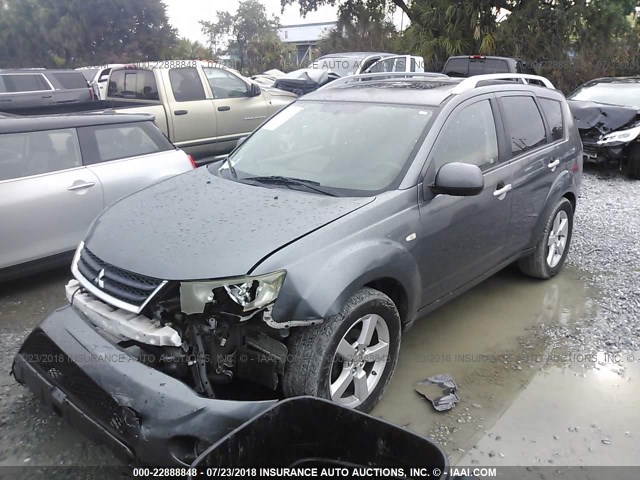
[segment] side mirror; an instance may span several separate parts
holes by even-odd
[[[434,185],[430,186],[431,190],[435,193],[456,196],[474,196],[480,194],[484,188],[484,178],[480,169],[478,166],[459,162],[453,162],[442,166],[437,172]]]
[[[257,84],[253,83],[251,83],[249,87],[249,96],[251,97],[255,97],[260,95],[261,93],[261,89]]]

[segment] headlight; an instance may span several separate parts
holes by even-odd
[[[202,313],[206,304],[216,301],[220,303],[223,299],[218,297],[225,292],[231,300],[241,307],[242,312],[250,312],[267,306],[276,300],[285,278],[287,272],[282,270],[273,273],[257,276],[251,276],[211,281],[181,282],[180,289],[181,311],[187,314]]]
[[[617,142],[627,143],[632,141],[636,139],[640,133],[640,126],[629,129],[610,133],[602,137],[602,139],[597,142],[600,145],[605,145],[611,143],[619,143]]]

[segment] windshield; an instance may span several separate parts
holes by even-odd
[[[234,152],[220,169],[227,177],[235,175],[241,180],[253,177],[278,176],[306,180],[315,184],[334,194],[364,196],[387,190],[400,178],[433,114],[433,108],[363,103],[299,101],[284,109],[261,127]]]
[[[346,76],[354,74],[355,72],[360,66],[364,58],[342,57],[330,57],[324,58],[322,57],[313,62],[312,68],[327,70],[331,70],[341,76]]]
[[[614,82],[610,83],[599,83],[579,88],[572,94],[568,98],[572,100],[590,101],[614,105],[629,106],[640,108],[640,83],[631,83]]]
[[[92,82],[94,79],[99,69],[82,69],[80,71],[88,82]]]

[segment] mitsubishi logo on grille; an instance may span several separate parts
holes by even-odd
[[[97,276],[94,280],[94,282],[99,288],[104,289],[105,284],[104,283],[105,270],[101,269]]]

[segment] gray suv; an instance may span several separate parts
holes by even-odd
[[[544,279],[559,273],[569,249],[582,171],[582,144],[565,99],[546,78],[515,74],[479,76],[463,80],[436,74],[368,74],[340,79],[286,107],[256,131],[224,161],[164,181],[116,203],[99,217],[74,256],[73,278],[66,287],[70,305],[52,313],[26,340],[14,362],[14,376],[79,426],[111,444],[124,458],[153,464],[188,463],[199,450],[283,396],[314,395],[365,411],[379,400],[396,366],[403,331],[419,318],[515,261],[525,274]]]

